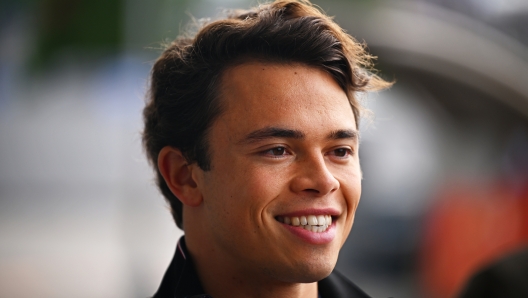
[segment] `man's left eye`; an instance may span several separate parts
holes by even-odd
[[[346,157],[350,155],[352,155],[352,150],[348,148],[338,148],[332,151],[334,156],[341,157]]]

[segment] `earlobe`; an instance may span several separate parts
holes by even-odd
[[[179,149],[167,146],[162,148],[158,156],[158,168],[166,183],[173,194],[185,205],[195,207],[201,204],[202,200],[202,195],[198,187],[196,182],[193,178],[193,171],[196,168],[189,164]]]

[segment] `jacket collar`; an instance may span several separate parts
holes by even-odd
[[[159,288],[153,298],[205,298],[211,296],[205,295],[204,291],[194,267],[194,265],[186,248],[185,238],[181,237],[178,243],[174,257],[169,267],[166,272]]]
[[[175,255],[165,274],[160,286],[153,298],[213,298],[205,293],[195,270],[194,264],[187,250],[184,235],[179,240],[176,250]],[[318,287],[319,297],[326,298],[342,297],[353,298],[368,298],[369,296],[358,287],[350,281],[342,274],[334,270],[328,277],[318,282]]]

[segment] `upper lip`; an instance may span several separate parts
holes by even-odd
[[[290,212],[277,215],[278,216],[295,217],[311,215],[330,215],[335,217],[340,215],[340,213],[337,209],[333,208],[310,208],[308,209],[304,209]]]

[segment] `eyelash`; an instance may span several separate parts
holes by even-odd
[[[334,153],[333,155],[337,157],[342,159],[346,158],[350,156],[353,156],[354,151],[350,148],[342,147],[334,149],[332,151],[330,151]],[[336,154],[335,153],[339,150],[343,150],[347,153],[346,154],[345,156],[339,156]]]
[[[264,151],[263,152],[264,155],[270,156],[273,158],[280,158],[284,156],[288,153],[287,148],[283,146],[278,146],[276,147],[275,147],[268,149]],[[284,154],[277,154],[279,155],[273,154],[272,153],[273,151],[278,149],[282,149],[282,153]]]

